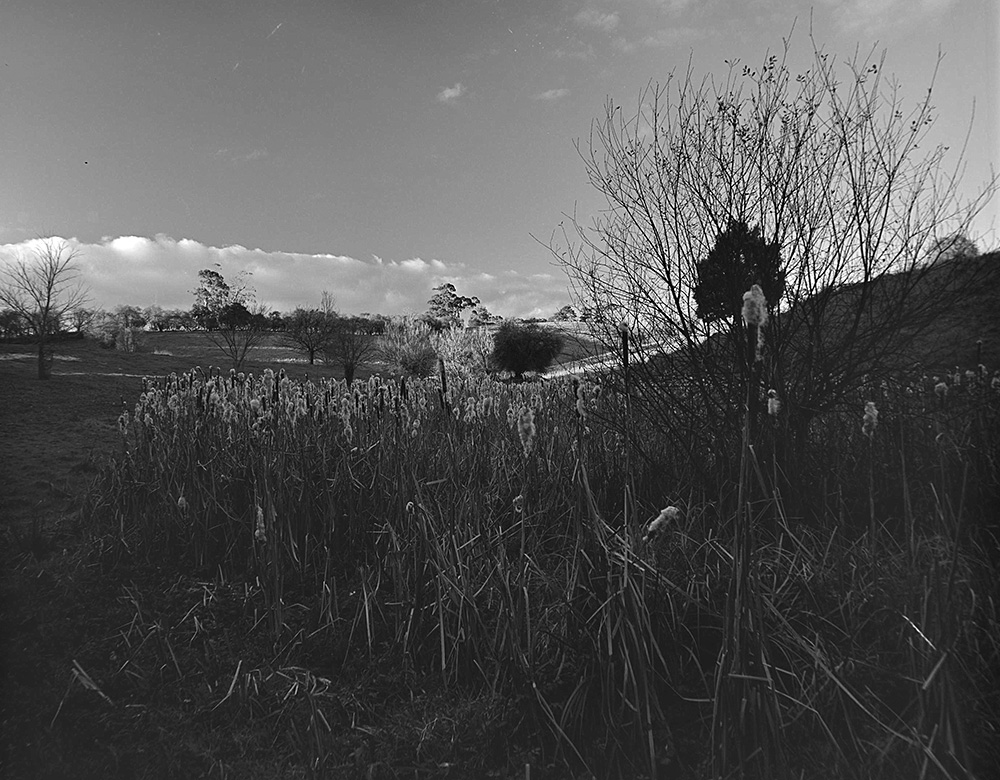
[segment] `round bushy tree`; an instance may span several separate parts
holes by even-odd
[[[751,228],[746,221],[730,219],[726,228],[717,234],[715,245],[704,259],[696,262],[695,298],[698,318],[706,321],[727,320],[735,321],[740,315],[744,293],[754,284],[760,285],[770,308],[776,306],[785,289],[786,273],[781,267],[780,246],[777,242],[768,242],[762,236],[759,226]]]
[[[513,322],[505,322],[499,328],[494,336],[494,345],[490,360],[499,369],[512,372],[516,381],[521,381],[525,372],[532,371],[542,372],[548,368],[562,349],[563,339],[560,334],[545,330],[535,324],[525,324]]]

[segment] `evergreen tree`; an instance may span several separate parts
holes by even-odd
[[[776,306],[785,288],[786,273],[781,267],[780,248],[777,243],[768,243],[763,239],[759,226],[751,229],[743,220],[730,219],[726,229],[718,234],[714,246],[707,256],[696,264],[697,278],[695,296],[698,318],[709,322],[724,319],[734,319],[740,316],[744,293],[755,283],[761,286],[769,308]]]

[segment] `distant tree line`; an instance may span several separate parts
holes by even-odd
[[[389,371],[403,375],[429,376],[448,366],[458,371],[508,372],[519,382],[526,372],[543,372],[558,356],[564,343],[560,332],[540,327],[544,319],[507,320],[491,313],[478,298],[461,295],[451,282],[435,287],[424,314],[393,318],[378,314],[344,315],[337,311],[332,294],[324,292],[318,307],[299,307],[285,315],[260,303],[249,283],[249,274],[238,274],[229,281],[217,270],[201,269],[191,309],[121,304],[110,310],[86,307],[86,295],[67,285],[76,281],[75,254],[66,244],[53,244],[33,261],[25,259],[8,272],[8,287],[0,304],[0,340],[29,340],[39,344],[40,376],[49,362],[45,344],[61,338],[89,336],[105,347],[131,353],[144,349],[150,332],[203,332],[238,371],[250,354],[267,340],[281,344],[302,355],[310,365],[317,361],[340,366],[349,383],[361,366],[377,360]],[[566,306],[552,319],[580,321],[588,315]]]

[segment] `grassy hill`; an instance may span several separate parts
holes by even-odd
[[[912,275],[887,275],[866,285],[853,284],[829,289],[797,302],[780,313],[783,369],[789,377],[802,370],[807,359],[825,369],[830,366],[850,369],[854,374],[925,371],[931,374],[983,364],[990,370],[1000,367],[1000,253],[996,252],[973,258],[961,258],[933,266]],[[722,370],[733,361],[733,346],[728,328],[721,327],[705,341],[649,361],[648,372],[656,376],[689,376],[691,362],[711,363],[711,370]]]

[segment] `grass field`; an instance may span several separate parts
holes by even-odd
[[[998,395],[983,377],[945,405],[932,393],[881,397],[878,436],[861,433],[861,412],[824,428],[825,446],[841,454],[831,480],[850,495],[820,523],[800,524],[769,498],[752,505],[777,531],[756,536],[749,575],[731,552],[743,519],[720,515],[714,498],[669,482],[672,454],[650,463],[633,462],[633,445],[600,421],[623,413],[617,398],[569,381],[513,385],[453,377],[448,385],[362,379],[348,390],[329,367],[302,365],[276,344],[245,366],[245,381],[207,368],[221,359],[198,334],[150,334],[146,352],[125,355],[84,341],[60,343],[51,381],[37,381],[29,347],[0,345],[0,511],[4,520],[2,754],[3,777],[194,777],[249,778],[708,777],[726,750],[768,777],[993,777],[1000,769],[1000,619],[991,535],[995,532]],[[878,538],[866,535],[870,517],[842,518],[852,498],[883,511]],[[667,534],[646,541],[645,526],[668,503],[682,510]],[[636,440],[652,433],[638,420],[627,429]],[[765,751],[743,750],[751,733]]]

